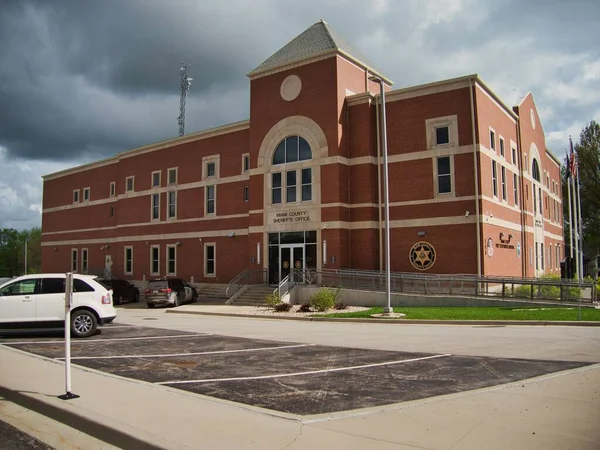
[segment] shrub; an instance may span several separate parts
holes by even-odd
[[[542,285],[540,288],[539,296],[543,298],[550,299],[559,299],[561,294],[560,286],[555,286]],[[542,280],[552,281],[560,284],[560,276],[552,274],[546,274],[541,277]]]
[[[292,305],[290,303],[280,302],[274,308],[275,311],[280,312],[288,312],[292,307]]]
[[[334,307],[339,296],[340,289],[334,290],[330,288],[322,288],[310,297],[309,304],[318,311],[321,312],[325,311]]]
[[[524,298],[531,298],[531,289],[532,289],[531,285],[520,285],[515,289],[514,294],[515,297]]]
[[[311,308],[310,304],[306,303],[304,304],[303,304],[299,307],[298,312],[302,312],[303,313],[307,312],[311,312]]]
[[[279,295],[276,293],[270,293],[265,296],[265,303],[271,308],[276,308],[278,304],[282,303],[281,302]]]

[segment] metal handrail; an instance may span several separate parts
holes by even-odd
[[[287,294],[290,290],[291,289],[288,289],[290,284],[294,284],[290,280],[294,279],[293,278],[292,276],[293,272],[290,272],[278,285],[273,291],[273,294],[278,296],[280,300],[282,295],[281,292],[282,287],[286,287],[284,288],[287,289],[283,294],[283,295]]]
[[[234,295],[247,284],[252,284],[253,275],[259,273],[261,274],[260,279],[260,284],[266,283],[266,269],[245,269],[230,281],[226,290],[226,295],[229,299]]]
[[[561,279],[525,278],[487,276],[481,277],[474,275],[446,275],[442,274],[430,275],[411,273],[392,273],[390,278],[392,291],[399,293],[409,292],[414,293],[437,294],[456,294],[492,297],[537,299],[552,300],[582,300],[593,302],[597,296],[595,283],[585,280],[580,286],[587,291],[580,290],[578,281]],[[384,289],[385,276],[384,272],[371,271],[359,271],[343,269],[323,269],[317,270],[311,269],[309,274],[304,270],[298,270],[294,272],[298,279],[308,279],[310,283],[314,283],[321,286],[333,286],[380,291]],[[586,297],[581,297],[585,291]],[[587,295],[589,289],[589,299]]]
[[[245,269],[230,281],[227,288],[226,289],[226,297],[230,297],[236,293],[243,285],[239,283],[240,280],[246,277],[249,271],[249,269]],[[234,285],[236,285],[237,289],[233,292],[229,293]]]

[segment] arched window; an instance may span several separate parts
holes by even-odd
[[[539,182],[541,181],[539,165],[538,164],[537,159],[534,158],[532,164],[532,175],[534,179],[535,180]]]
[[[293,169],[276,172],[272,172],[271,177],[271,183],[272,195],[271,200],[272,204],[281,204],[284,200],[284,192],[285,194],[285,203],[295,203],[299,201],[303,202],[312,200],[312,168],[308,167],[307,168]],[[279,143],[273,155],[273,166],[312,159],[312,151],[307,141],[299,136],[289,136]]]
[[[299,136],[290,136],[282,140],[277,147],[273,156],[273,165],[288,163],[299,161],[310,160],[312,157],[311,149],[307,141],[303,138]]]

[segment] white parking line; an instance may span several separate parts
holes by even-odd
[[[81,339],[71,340],[71,344],[80,343],[89,343],[113,341],[145,340],[177,338],[184,338],[206,336],[212,336],[212,333],[200,333],[198,334],[173,335],[163,336],[154,336],[140,337],[120,338],[94,339]],[[5,341],[7,342],[0,341],[0,345],[12,345],[35,344],[51,344],[64,343],[64,340],[57,340],[53,341],[21,341],[15,342]]]
[[[187,356],[208,355],[219,354],[238,353],[262,351],[274,350],[292,348],[314,346],[317,344],[299,344],[295,345],[278,346],[270,347],[266,347],[247,349],[213,351],[186,353],[160,354],[144,355],[137,354],[135,355],[124,355],[102,356],[93,356],[71,357],[72,360],[80,360],[113,359],[136,358],[153,358],[172,357]],[[62,360],[65,358],[53,358],[56,360]]]
[[[419,358],[415,358],[406,360],[392,361],[362,365],[310,371],[300,372],[285,374],[279,374],[258,376],[246,377],[220,378],[195,380],[184,380],[160,382],[154,383],[159,385],[174,384],[181,384],[202,383],[228,381],[238,381],[253,380],[268,379],[288,377],[323,373],[344,371],[368,368],[382,366],[395,365],[444,357],[453,356],[450,354],[441,354]]]

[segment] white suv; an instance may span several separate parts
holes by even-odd
[[[65,318],[65,284],[66,274],[36,274],[26,275],[12,279],[0,286],[0,333],[4,330],[19,330],[27,328],[46,328],[63,327]],[[112,302],[112,291],[108,289],[95,280],[96,276],[73,274],[73,292],[71,314],[71,328],[74,337],[87,337],[95,334],[98,325],[112,322],[117,314]]]

